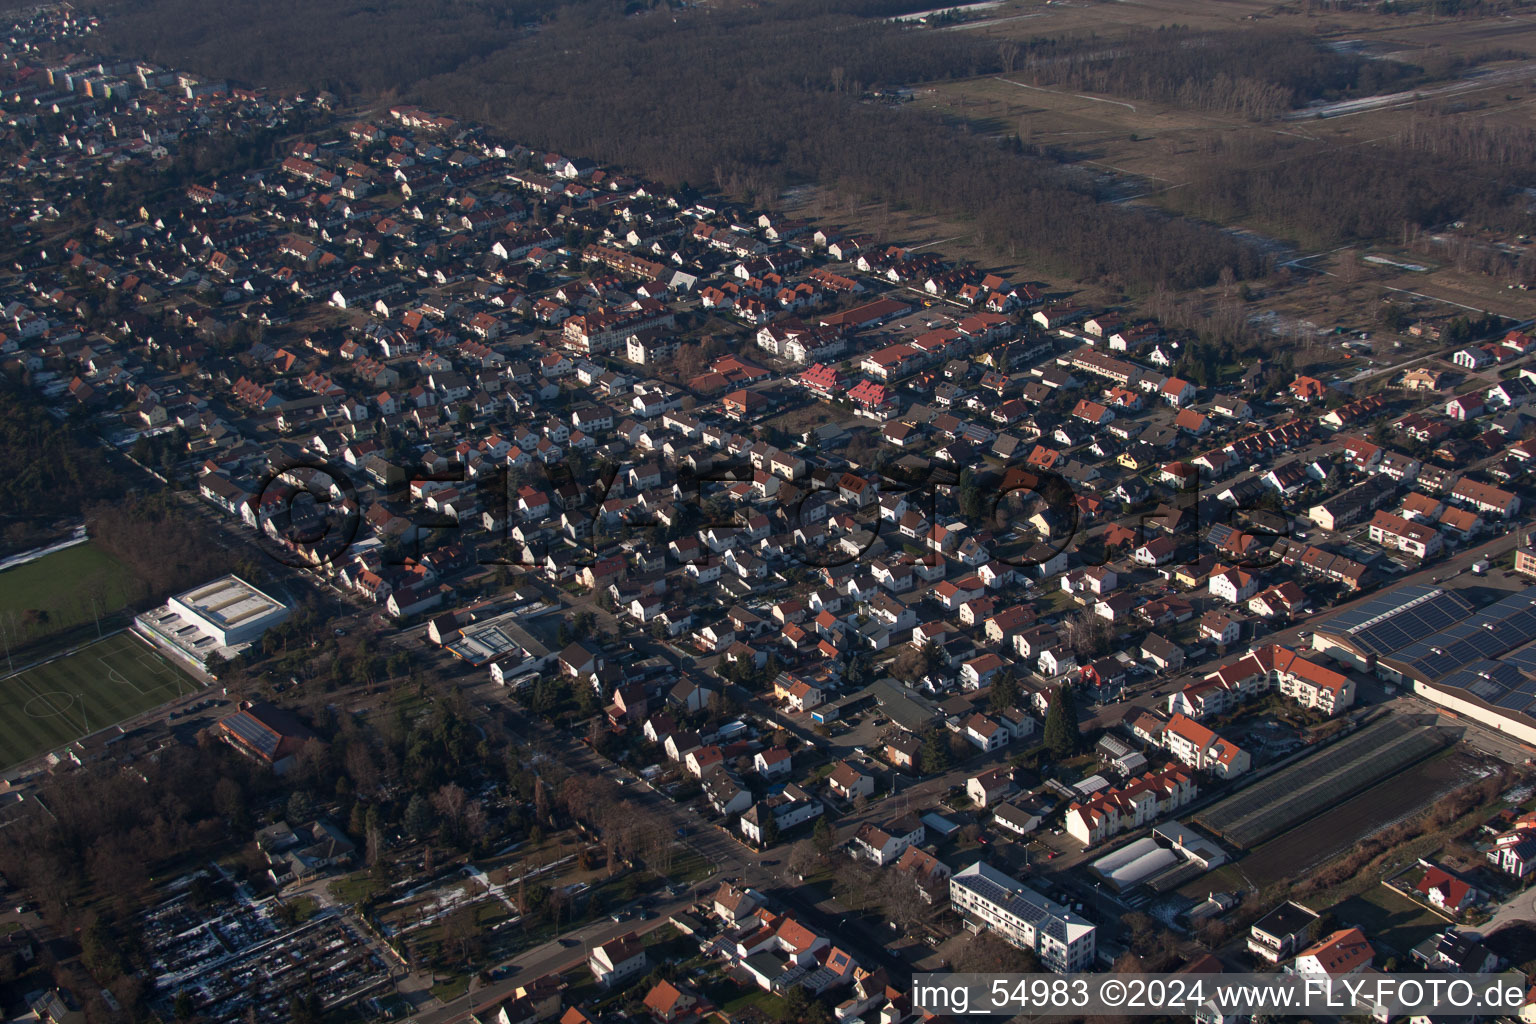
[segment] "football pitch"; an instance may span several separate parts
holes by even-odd
[[[137,636],[124,632],[0,680],[0,768],[7,768],[115,724],[198,688],[198,684]]]

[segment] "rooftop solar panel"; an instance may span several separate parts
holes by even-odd
[[[1507,692],[1506,688],[1495,681],[1483,678],[1474,677],[1467,680],[1464,689],[1483,700],[1492,702],[1498,699]]]
[[[1536,681],[1530,674],[1531,668],[1518,665],[1508,660],[1481,659],[1471,661],[1438,680],[1437,685],[1462,691],[1490,705],[1513,713],[1530,714],[1536,701]]]
[[[238,737],[263,754],[270,755],[276,751],[280,738],[277,734],[264,726],[247,712],[242,711],[225,720],[225,726]]]
[[[1533,702],[1532,696],[1515,691],[1511,691],[1492,703],[1502,709],[1520,712],[1525,712]]]
[[[1490,632],[1470,637],[1465,641],[1465,645],[1484,656],[1491,656],[1509,649],[1511,643],[1524,643],[1519,632],[1511,636],[1501,636],[1500,632],[1511,632],[1507,630]]]
[[[1342,631],[1356,628],[1371,620],[1387,614],[1427,595],[1433,588],[1415,585],[1378,594],[1356,607],[1337,614],[1330,621],[1331,628]]]

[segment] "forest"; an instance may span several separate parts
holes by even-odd
[[[1314,247],[1381,238],[1400,238],[1418,228],[1459,220],[1508,233],[1531,231],[1533,217],[1526,189],[1536,184],[1536,132],[1502,129],[1448,115],[1429,115],[1419,118],[1399,137],[1346,148],[1273,132],[1218,139],[1203,157],[1191,187],[1168,193],[1168,201],[1185,214],[1221,222],[1243,221]]]
[[[1266,121],[1317,100],[1332,100],[1408,89],[1428,79],[1424,69],[1396,61],[1384,61],[1328,50],[1301,32],[1275,29],[1200,32],[1178,27],[1165,27],[1148,34],[1119,40],[1095,38],[1031,40],[1020,52],[1004,49],[1004,60],[1037,85],[1061,85],[1080,90],[1171,104],[1187,109],[1241,116],[1256,121]],[[1453,62],[1440,65],[1441,74],[1449,74],[1460,66]]]
[[[49,414],[36,392],[0,374],[0,522],[4,523],[3,544],[9,548],[29,543],[37,527],[80,514],[85,502],[110,499],[122,493],[126,482],[109,464],[98,442],[80,416],[62,422]]]
[[[795,6],[783,0],[748,7],[672,9],[600,0],[522,0],[508,4],[276,0],[253,19],[247,9],[177,0],[133,0],[113,7],[104,32],[115,49],[198,70],[289,88],[326,87],[352,102],[411,100],[492,125],[520,141],[635,169],[671,185],[700,184],[767,206],[786,188],[816,181],[856,201],[920,210],[973,223],[985,244],[1010,258],[1035,261],[1044,269],[1138,291],[1162,284],[1182,288],[1214,282],[1225,267],[1242,279],[1264,272],[1265,261],[1255,247],[1207,224],[1106,204],[1101,180],[1019,140],[981,138],[914,108],[870,100],[872,91],[979,75],[1008,73],[1264,118],[1318,98],[1358,95],[1424,80],[1423,70],[1327,50],[1306,35],[1278,30],[1206,34],[1173,27],[1140,41],[1040,39],[1022,43],[899,27],[880,19],[913,4],[861,0]],[[1255,203],[1268,178],[1237,182],[1213,172],[1214,199],[1203,217]],[[1372,214],[1360,223],[1400,222]],[[1213,166],[1226,173],[1222,154],[1213,154]]]

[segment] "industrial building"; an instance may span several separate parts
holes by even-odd
[[[245,755],[269,767],[277,774],[284,774],[293,767],[296,753],[315,736],[299,719],[290,712],[263,702],[246,702],[237,712],[222,719],[217,726],[217,735]]]
[[[1091,868],[1118,891],[1123,892],[1142,884],[1148,884],[1154,891],[1167,892],[1226,862],[1226,855],[1215,842],[1178,823],[1168,823],[1155,829],[1151,835],[1139,839],[1094,862]]]
[[[522,671],[541,671],[555,662],[556,654],[546,642],[529,629],[534,617],[517,609],[464,627],[455,634],[445,634],[442,641],[445,650],[475,667],[490,666],[492,678],[500,684]]]
[[[1327,618],[1314,632],[1313,647],[1337,660],[1407,688],[1419,696],[1529,744],[1536,744],[1536,585],[1517,591],[1479,608],[1462,593],[1424,585],[1409,585],[1382,592],[1359,606]]]

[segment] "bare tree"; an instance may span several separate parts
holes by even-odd
[[[883,904],[885,916],[904,931],[908,932],[925,921],[932,910],[925,892],[912,873],[900,872],[885,889]]]
[[[481,930],[475,905],[471,902],[459,907],[449,914],[443,925],[442,944],[445,950],[454,949],[460,962],[466,967],[470,965],[473,954],[478,946]]]
[[[878,900],[880,889],[880,881],[878,875],[864,862],[850,858],[836,871],[836,887],[840,899],[854,910],[863,911],[868,909]]]
[[[1011,73],[1015,71],[1021,50],[1018,42],[1010,41],[999,42],[999,58],[1005,73]]]
[[[821,863],[822,856],[811,839],[801,839],[792,846],[786,860],[787,866],[792,873],[802,877],[811,874]]]

